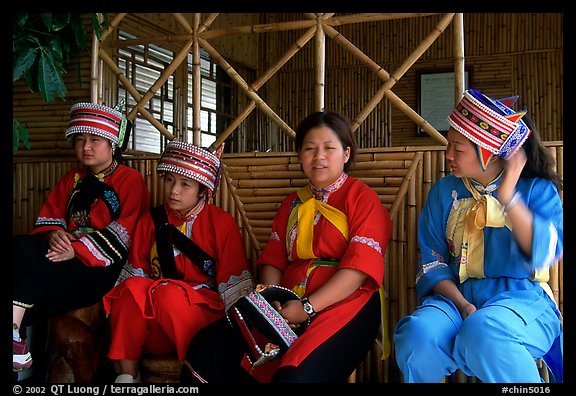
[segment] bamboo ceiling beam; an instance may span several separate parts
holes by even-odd
[[[287,31],[292,30],[305,29],[315,25],[317,21],[313,20],[302,20],[298,21],[279,22],[268,24],[261,24],[245,26],[217,29],[205,32],[201,36],[201,38],[208,40],[225,36],[242,34],[263,33],[267,33],[279,31]]]
[[[252,84],[252,90],[256,91],[267,81],[290,59],[314,36],[317,26],[312,26],[301,36],[294,43],[279,59]],[[222,144],[226,139],[240,124],[251,112],[256,106],[256,102],[252,99],[244,110],[239,114],[217,138],[217,140],[210,146],[210,150],[214,150]]]
[[[111,22],[110,22],[107,30],[103,32],[101,39],[101,42],[104,42],[109,36],[116,28],[124,18],[127,14],[128,13],[118,13]]]
[[[328,35],[337,43],[353,54],[381,79],[386,81],[390,78],[390,74],[383,68],[369,57],[331,26],[325,25],[323,27]],[[384,92],[384,95],[401,111],[409,117],[421,128],[434,129],[431,125],[394,93],[390,90]],[[357,120],[353,120],[352,125],[353,131],[357,130],[360,124],[355,122]],[[373,99],[374,107],[382,100]]]
[[[201,33],[208,29],[217,17],[218,17],[219,13],[210,13],[201,24],[198,29],[198,33]]]
[[[437,13],[365,13],[363,14],[358,14],[343,16],[335,17],[331,18],[326,21],[329,25],[335,26],[347,24],[379,21],[399,19],[405,19],[409,18],[429,16],[433,15],[437,15]]]
[[[289,136],[294,139],[295,133],[290,126],[289,126],[267,105],[265,101],[260,98],[253,88],[249,86],[239,74],[234,69],[206,40],[199,38],[199,43],[209,54],[224,70],[244,91],[249,98],[255,101],[256,105]]]
[[[325,73],[326,41],[326,36],[322,28],[321,14],[317,16],[317,26],[315,34],[315,56],[314,58],[315,62],[314,66],[315,72],[315,111],[322,111],[324,108]]]
[[[186,59],[191,48],[193,44],[193,40],[190,40],[176,55],[173,59],[171,63],[163,70],[159,77],[148,90],[144,96],[140,99],[134,108],[130,112],[129,116],[132,116],[145,106],[150,100],[157,91],[173,73],[178,66]]]
[[[136,88],[131,83],[118,67],[113,59],[112,60],[105,51],[101,49],[99,53],[99,56],[103,61],[112,71],[116,77],[123,85],[130,94],[137,102],[141,101],[142,97]],[[141,115],[153,125],[159,131],[170,140],[175,139],[174,135],[167,130],[164,125],[157,120],[146,108],[142,107],[139,111]],[[136,114],[126,116],[131,121],[135,120]]]
[[[194,30],[183,16],[181,13],[173,13],[173,16],[178,24],[183,28],[186,33],[191,34],[192,34]],[[193,17],[195,19],[197,15],[197,13],[195,13]]]
[[[392,74],[388,80],[381,86],[366,106],[362,109],[360,113],[353,121],[353,130],[356,130],[369,114],[402,76],[421,56],[444,30],[450,23],[454,17],[454,13],[444,15],[434,29]],[[447,145],[446,138],[442,135],[416,112],[404,103],[401,109],[419,126],[427,133],[442,144]]]

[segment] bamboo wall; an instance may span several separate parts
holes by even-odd
[[[469,68],[473,87],[497,98],[520,94],[518,109],[526,109],[535,121],[545,141],[563,141],[563,15],[559,13],[472,13],[463,15],[465,59],[465,67]],[[292,27],[306,18],[303,14],[285,13],[266,14],[221,14],[210,28],[219,32],[217,36],[207,39],[227,61],[253,70],[256,79],[282,58],[304,33],[306,29]],[[19,149],[16,157],[35,156],[49,158],[72,155],[70,148],[63,138],[71,103],[90,99],[90,53],[84,50],[80,55],[77,75],[75,59],[68,67],[64,79],[68,89],[66,100],[43,104],[38,94],[30,93],[21,79],[13,84],[13,116],[23,122],[31,133],[32,150]],[[443,14],[424,15],[417,17],[339,24],[347,14],[335,15],[333,27],[335,31],[389,73],[395,72],[417,46],[432,32]],[[292,128],[314,108],[315,71],[318,46],[311,37],[256,93]],[[353,119],[364,108],[384,82],[349,50],[328,35],[325,45],[325,108],[339,111]],[[433,145],[438,143],[425,134],[417,134],[415,123],[385,97],[364,120],[357,131],[361,147],[392,147]],[[452,23],[393,86],[392,91],[410,107],[417,110],[417,76],[419,71],[454,70],[454,27]],[[292,151],[292,140],[257,107],[237,131],[242,141],[234,145],[240,151]],[[179,44],[166,37],[182,28],[170,14],[129,14],[122,22],[122,27],[150,42],[157,42],[178,51]],[[102,79],[101,95],[105,98],[115,98],[116,75],[106,72]],[[248,100],[243,90],[238,90],[238,113],[244,109]],[[190,22],[194,14],[182,14]]]
[[[417,219],[431,186],[447,173],[443,147],[437,146],[420,147],[361,149],[357,161],[350,174],[361,179],[374,189],[393,218],[393,228],[392,237],[386,252],[384,286],[388,296],[389,306],[388,324],[390,333],[399,319],[408,314],[416,307],[417,299],[414,285],[416,264],[419,259],[419,252],[417,240]],[[300,168],[295,153],[252,153],[248,154],[224,154],[222,159],[225,170],[217,193],[216,204],[230,213],[237,221],[244,241],[249,262],[254,263],[269,237],[273,216],[283,197],[306,183]],[[29,232],[44,200],[55,182],[77,162],[63,159],[51,161],[14,159],[13,164],[13,235]],[[382,340],[378,341],[370,354],[356,374],[358,382],[393,382],[397,380],[390,360],[380,361]],[[127,165],[139,170],[151,192],[152,206],[162,202],[162,186],[155,170],[159,159],[157,155],[143,159],[132,158],[126,161]],[[563,261],[551,271],[550,285],[562,312],[564,299],[563,292]],[[546,144],[556,160],[556,170],[563,181],[563,142],[553,142]]]

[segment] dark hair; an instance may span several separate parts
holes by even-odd
[[[301,151],[304,139],[310,130],[318,127],[325,126],[331,129],[338,137],[344,149],[350,148],[350,156],[348,162],[344,164],[344,171],[347,172],[354,163],[357,151],[357,146],[356,139],[351,126],[350,122],[347,118],[336,112],[330,111],[321,111],[312,113],[302,120],[296,129],[295,145],[297,153]]]
[[[540,177],[551,181],[555,184],[559,191],[563,189],[563,182],[555,171],[555,160],[548,150],[543,144],[541,138],[533,121],[528,116],[524,116],[522,119],[532,132],[523,145],[527,157],[527,161],[522,172],[521,176],[528,178]]]

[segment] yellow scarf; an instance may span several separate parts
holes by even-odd
[[[461,256],[459,271],[460,282],[462,283],[470,277],[479,278],[484,278],[484,235],[483,231],[484,227],[507,227],[511,230],[511,224],[507,221],[502,206],[497,199],[490,195],[486,195],[480,194],[467,177],[462,180],[467,189],[471,192],[476,202],[469,208],[465,215]]]
[[[471,192],[476,201],[468,210],[465,215],[460,266],[459,271],[460,282],[462,283],[470,277],[477,278],[484,278],[484,235],[483,231],[484,227],[506,227],[512,231],[512,226],[505,214],[503,207],[497,199],[489,195],[482,195],[472,184],[469,179],[463,178],[462,180],[467,189]],[[534,276],[530,279],[537,281],[548,295],[554,300],[552,290],[548,284],[549,276],[549,269],[537,269]]]
[[[347,241],[348,239],[348,227],[347,218],[345,214],[336,208],[332,206],[314,198],[309,185],[307,185],[297,192],[301,202],[296,205],[291,212],[287,227],[287,235],[289,235],[293,226],[298,222],[298,230],[296,244],[297,254],[300,259],[312,259],[318,258],[313,252],[314,228],[314,218],[318,211],[339,230]],[[289,252],[289,237],[287,237],[287,249]]]

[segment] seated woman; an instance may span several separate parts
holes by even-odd
[[[348,175],[356,154],[355,138],[348,120],[334,112],[315,112],[304,119],[296,129],[296,147],[303,172],[311,180],[306,186],[288,196],[283,200],[273,221],[270,239],[257,262],[260,283],[278,285],[294,290],[302,299],[291,300],[281,305],[275,302],[275,307],[289,325],[296,331],[309,321],[309,325],[281,357],[255,367],[245,358],[242,349],[235,343],[237,339],[217,332],[227,330],[222,324],[204,330],[192,343],[182,377],[183,382],[230,382],[242,377],[233,368],[241,365],[259,382],[287,383],[310,382],[344,382],[364,358],[374,342],[381,323],[381,309],[379,292],[384,276],[384,254],[391,235],[392,222],[389,215],[376,193],[364,183]]]
[[[448,145],[446,155],[452,173],[439,180],[431,189],[420,216],[418,230],[422,261],[418,269],[415,288],[422,303],[415,311],[398,322],[394,336],[396,359],[406,382],[437,382],[459,369],[467,375],[477,377],[483,382],[516,383],[541,382],[534,360],[542,357],[551,370],[555,381],[562,382],[562,319],[547,281],[550,267],[555,265],[563,255],[563,209],[559,193],[561,183],[553,168],[554,162],[541,142],[536,129],[524,112],[517,113],[509,107],[515,98],[496,100],[474,90],[469,90],[449,117]]]
[[[161,355],[175,354],[182,362],[191,340],[200,329],[224,316],[225,311],[238,297],[251,289],[253,282],[244,251],[244,245],[235,219],[222,209],[210,203],[216,190],[220,175],[220,163],[219,156],[189,143],[173,141],[168,143],[157,167],[164,180],[164,203],[143,216],[138,223],[129,260],[123,271],[119,284],[104,297],[105,309],[110,318],[112,336],[108,357],[119,362],[119,374],[115,382],[122,383],[141,382],[139,371],[139,360],[143,352]]]
[[[136,170],[121,164],[121,150],[125,149],[128,141],[129,124],[125,116],[116,109],[94,103],[77,103],[71,108],[69,125],[65,135],[72,144],[80,166],[70,170],[59,180],[50,192],[39,213],[31,235],[14,236],[13,258],[13,370],[18,371],[32,366],[32,358],[24,339],[26,326],[71,310],[95,304],[113,287],[127,258],[138,218],[149,209],[149,192],[140,173]]]

